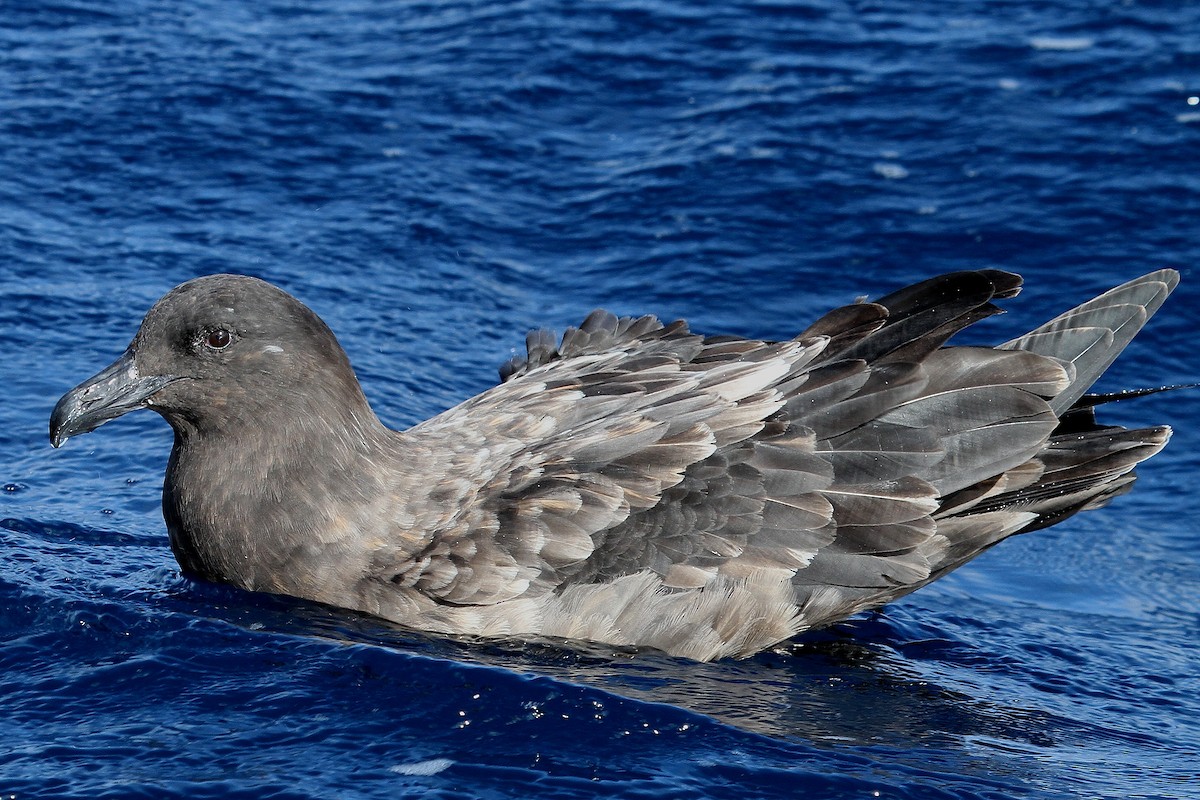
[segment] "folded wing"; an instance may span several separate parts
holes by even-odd
[[[407,432],[436,443],[444,517],[414,545],[380,567],[388,580],[447,606],[485,606],[559,596],[580,614],[591,596],[604,597],[612,625],[629,641],[700,657],[747,653],[804,628],[823,625],[912,591],[1006,537],[1104,502],[1129,484],[1133,467],[1165,444],[1166,428],[1131,431],[1084,425],[1081,432],[1060,430],[1060,421],[1176,285],[1174,273],[1160,270],[1109,292],[996,349],[943,346],[956,331],[999,311],[992,301],[1016,295],[1020,278],[989,269],[941,276],[868,303],[853,304],[829,312],[794,340],[779,343],[693,335],[684,324],[596,312],[557,342],[546,331],[530,334],[527,355],[504,366],[501,385]],[[765,625],[761,609],[777,607],[782,585],[793,610],[783,625]],[[636,584],[644,596],[597,589]],[[661,617],[679,616],[671,635]]]

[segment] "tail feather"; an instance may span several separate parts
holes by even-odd
[[[1171,430],[1167,425],[1141,429],[1105,428],[1081,434],[1054,436],[1039,459],[1045,466],[1045,471],[1038,481],[1031,485],[984,500],[971,509],[970,514],[1006,508],[1018,507],[1037,512],[1040,516],[1055,515],[1073,504],[1076,496],[1104,493],[1102,487],[1128,475],[1139,463],[1160,451],[1170,438]]]
[[[1051,408],[1058,416],[1067,413],[1130,342],[1151,316],[1156,312],[1179,282],[1179,272],[1163,268],[1114,288],[1083,304],[1062,314],[1024,335],[999,346],[1000,349],[1022,350],[1056,358],[1071,365],[1074,373],[1070,385],[1050,401]]]

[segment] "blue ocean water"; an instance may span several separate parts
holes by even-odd
[[[58,396],[121,353],[147,307],[177,281],[229,270],[272,279],[315,308],[338,333],[382,419],[405,427],[485,388],[531,327],[575,324],[592,308],[686,318],[700,331],[789,338],[825,308],[943,271],[988,265],[1024,273],[1028,289],[972,338],[998,342],[1117,282],[1165,265],[1183,270],[1183,286],[1102,383],[1101,390],[1196,381],[1200,366],[1192,335],[1200,302],[1200,4],[811,0],[807,2],[248,0],[5,1],[0,26],[0,372],[6,389],[0,432],[0,789],[2,797],[882,798],[1200,798],[1200,526],[1190,506],[1200,461],[1197,394],[1157,395],[1110,409],[1108,420],[1175,425],[1170,447],[1143,467],[1135,493],[1057,527],[1011,541],[901,603],[802,640],[793,652],[713,664],[434,640],[340,611],[193,582],[180,576],[167,545],[158,499],[171,432],[154,414],[138,413],[52,452],[45,423]]]

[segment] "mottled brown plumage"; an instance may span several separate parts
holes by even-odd
[[[177,433],[164,488],[164,511],[174,551],[184,570],[199,577],[354,608],[435,633],[578,639],[653,648],[696,659],[743,656],[911,592],[1006,538],[1102,504],[1131,483],[1133,467],[1167,443],[1168,427],[1129,430],[1096,426],[1085,392],[1168,296],[1179,276],[1166,269],[1129,282],[998,348],[943,346],[956,331],[999,310],[992,301],[1016,296],[1021,279],[1006,272],[983,270],[951,274],[828,313],[792,341],[769,342],[692,334],[684,323],[594,313],[559,340],[543,330],[529,334],[528,355],[503,366],[499,385],[402,433],[389,430],[374,416],[333,333],[310,310],[274,286],[243,276],[214,276],[183,283],[153,307],[123,359],[62,398],[50,423],[55,445],[138,406],[161,412]]]

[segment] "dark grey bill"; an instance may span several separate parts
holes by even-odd
[[[145,407],[149,398],[177,378],[173,376],[139,376],[132,350],[127,350],[117,361],[64,395],[57,403],[51,416],[49,430],[51,444],[57,448],[72,436],[89,432],[107,422],[135,409]]]

